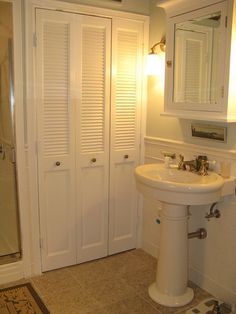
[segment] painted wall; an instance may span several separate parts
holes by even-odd
[[[236,124],[229,124],[227,132],[228,134],[227,143],[204,142],[204,141],[190,138],[190,121],[186,120],[160,116],[160,114],[164,109],[164,87],[163,80],[160,82],[159,78],[151,77],[149,79],[147,114],[147,131],[146,135],[156,137],[184,141],[190,143],[225,149],[236,149],[236,142],[235,138],[236,130]],[[166,18],[164,10],[156,7],[157,0],[150,0],[150,48],[155,43],[161,40],[164,34],[165,36],[166,22]]]
[[[110,0],[58,0],[61,1],[82,4],[83,4],[100,7],[105,8],[109,8],[111,9],[124,11],[142,14],[149,14],[149,1],[137,0],[123,0],[122,3]]]
[[[190,260],[190,278],[205,289],[231,303],[236,303],[236,241],[236,228],[234,227],[236,218],[235,203],[235,196],[226,201],[221,202],[219,206],[221,210],[222,216],[219,220],[214,219],[209,222],[204,218],[206,211],[210,209],[205,206],[199,206],[191,209],[191,214],[189,225],[189,230],[192,231],[200,227],[205,227],[208,232],[208,236],[206,240],[201,241],[193,239],[189,242],[190,246],[189,252]],[[216,156],[212,155],[211,158],[227,158],[231,151],[231,161],[232,175],[236,176],[236,125],[232,124],[228,126],[228,134],[227,143],[217,143],[208,141],[192,139],[190,135],[190,121],[160,116],[160,114],[163,110],[163,93],[164,91],[163,80],[151,77],[148,81],[147,127],[147,136],[157,138],[164,140],[175,140],[177,144],[169,149],[175,149],[177,154],[183,152],[189,159],[187,147],[193,148],[200,153],[204,153],[208,148],[215,152]],[[154,203],[145,199],[144,203],[143,220],[143,248],[156,256],[158,252],[160,226],[156,222],[156,218],[158,218],[160,205]],[[165,33],[165,14],[163,10],[156,8],[156,0],[150,0],[150,47],[155,43],[159,41]],[[154,160],[146,158],[146,162],[155,162],[155,158],[161,158],[158,151],[158,144],[153,146],[146,143],[146,156],[153,156]],[[185,150],[181,147],[186,144]]]

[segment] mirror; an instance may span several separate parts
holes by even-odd
[[[185,22],[177,23],[175,25],[174,40],[174,91],[172,96],[175,103],[204,104],[217,104],[217,90],[219,77],[217,64],[219,55],[221,24],[222,23],[221,12],[215,12],[215,13],[192,19]]]

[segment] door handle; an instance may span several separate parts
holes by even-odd
[[[61,164],[60,161],[56,161],[55,165],[58,166],[62,165]]]
[[[97,162],[96,161],[96,158],[92,158],[91,161],[93,163]]]
[[[124,156],[124,159],[128,159],[129,157],[128,153],[127,155],[126,153]]]

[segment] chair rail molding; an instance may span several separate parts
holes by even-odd
[[[150,162],[156,162],[154,161],[163,162],[164,158],[163,152],[166,151],[176,153],[177,157],[181,152],[185,157],[185,159],[193,158],[194,156],[203,154],[208,156],[209,160],[214,160],[217,162],[224,160],[231,162],[231,169],[232,175],[236,175],[236,150],[219,149],[219,148],[210,147],[188,143],[181,141],[172,140],[168,139],[154,137],[150,137],[146,136],[144,140],[145,142],[145,160],[150,160]],[[235,165],[232,164],[235,163]]]

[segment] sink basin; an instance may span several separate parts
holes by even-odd
[[[214,172],[209,172],[208,176],[201,176],[191,172],[169,168],[165,168],[165,164],[148,164],[139,166],[135,169],[135,173],[138,190],[147,197],[169,203],[188,205],[200,205],[213,203],[218,201],[222,195],[221,191],[224,184],[223,178]]]

